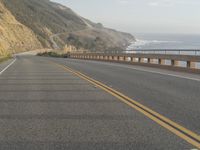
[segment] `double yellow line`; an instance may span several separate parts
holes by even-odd
[[[147,107],[130,98],[123,94],[109,87],[104,84],[85,75],[84,74],[70,68],[66,66],[64,66],[54,62],[51,62],[54,64],[60,67],[69,72],[70,72],[83,79],[104,90],[128,105],[146,116],[160,125],[173,133],[183,139],[197,148],[200,149],[200,136],[193,132],[180,125],[165,117]]]

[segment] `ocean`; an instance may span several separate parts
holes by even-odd
[[[128,48],[127,46],[127,51],[132,50],[136,51],[143,50],[147,50],[147,54],[148,53],[148,49],[157,49],[162,51],[163,50],[186,50],[190,50],[192,51],[186,52],[182,52],[183,54],[192,55],[200,55],[200,51],[196,53],[193,51],[191,50],[196,50],[200,50],[200,34],[193,35],[191,34],[135,34],[133,33],[136,39],[136,42],[132,42],[132,43]],[[200,69],[200,63],[198,63],[197,62],[196,67]],[[186,66],[186,62],[182,62],[181,65],[182,66]],[[174,52],[176,55],[178,52]],[[173,52],[169,52],[172,53],[174,53]]]
[[[200,50],[200,33],[199,35],[185,34],[137,34],[133,33],[133,34],[136,38],[136,42],[133,42],[127,49],[131,50],[132,49],[187,49],[191,50],[195,49]]]

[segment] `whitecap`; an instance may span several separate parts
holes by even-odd
[[[169,43],[182,43],[179,41],[171,41],[157,40],[146,40],[136,39],[136,41],[131,42],[131,43],[126,49],[126,50],[139,49],[143,47],[144,46],[154,44]]]

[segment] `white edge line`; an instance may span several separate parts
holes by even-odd
[[[164,73],[157,71],[151,71],[143,69],[136,68],[127,66],[125,66],[117,64],[111,64],[104,62],[103,63],[103,64],[113,66],[114,65],[119,67],[128,68],[134,70],[136,70],[146,72],[157,74],[168,76],[176,77],[179,78],[192,80],[196,81],[200,81],[200,79],[190,77],[186,77],[181,75],[177,75],[168,73]]]
[[[14,64],[15,60],[16,62],[16,57],[10,64],[3,69],[0,73],[0,75],[5,71],[13,64]]]
[[[179,75],[172,74],[159,72],[155,71],[147,71],[149,70],[135,68],[127,67],[128,68],[135,70],[147,72],[152,73],[158,74],[162,75],[175,77],[180,78],[192,80],[196,81],[200,81],[200,79],[190,77],[186,77]]]

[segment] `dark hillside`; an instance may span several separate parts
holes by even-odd
[[[134,38],[131,34],[119,32],[114,30],[105,28],[101,23],[96,24],[89,20],[81,17],[74,12],[69,8],[57,3],[54,3],[48,0],[1,0],[9,11],[15,16],[16,20],[30,29],[34,32],[40,42],[42,43],[43,47],[58,47],[63,48],[67,45],[71,45],[77,48],[81,48],[91,50],[102,50],[115,48],[124,49],[129,43],[129,42],[134,40]]]

